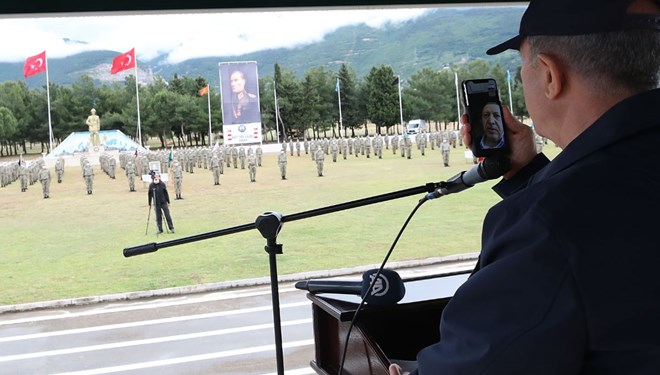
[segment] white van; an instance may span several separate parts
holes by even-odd
[[[425,132],[426,130],[426,125],[425,120],[419,119],[415,119],[417,120],[412,120],[408,122],[407,127],[407,133],[410,134],[417,134],[421,132]]]

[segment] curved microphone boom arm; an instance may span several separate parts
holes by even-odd
[[[301,212],[283,216],[280,218],[281,223],[295,221],[345,210],[378,203],[386,201],[424,193],[431,193],[441,186],[446,182],[440,182],[438,183],[428,183],[424,185],[356,200]],[[232,227],[199,234],[166,241],[158,243],[154,242],[125,248],[122,253],[126,257],[130,257],[140,255],[157,251],[164,248],[190,243],[254,229],[258,229],[256,223],[248,223]]]

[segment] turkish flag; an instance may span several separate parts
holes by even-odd
[[[46,51],[44,51],[38,55],[32,56],[27,58],[24,65],[24,74],[25,78],[38,74],[47,70],[46,57]]]
[[[136,64],[135,59],[134,47],[133,49],[114,58],[112,63],[111,74],[114,74],[127,69],[134,68]]]

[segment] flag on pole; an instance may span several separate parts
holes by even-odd
[[[399,76],[398,76],[392,81],[392,85],[398,85],[399,83]]]
[[[335,92],[339,92],[340,90],[340,85],[339,78],[337,78],[335,89]]]
[[[203,96],[209,93],[209,85],[206,86],[199,90],[199,95],[202,96]]]
[[[173,147],[172,145],[168,158],[168,163],[171,163],[173,160]]]
[[[508,81],[510,85],[511,80],[511,76],[509,70],[507,70],[507,83]]]
[[[124,70],[136,67],[134,48],[127,52],[117,56],[113,60],[111,70],[111,74],[115,74]]]
[[[34,56],[31,56],[26,59],[24,66],[24,74],[25,78],[38,74],[47,70],[46,57],[46,51],[43,52]]]

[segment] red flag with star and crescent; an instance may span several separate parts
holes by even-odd
[[[133,49],[114,58],[112,63],[111,74],[115,74],[124,70],[136,67],[135,66],[135,58],[134,47]]]
[[[38,74],[47,70],[46,57],[46,51],[43,52],[34,56],[31,56],[26,59],[24,66],[24,74],[25,78]]]

